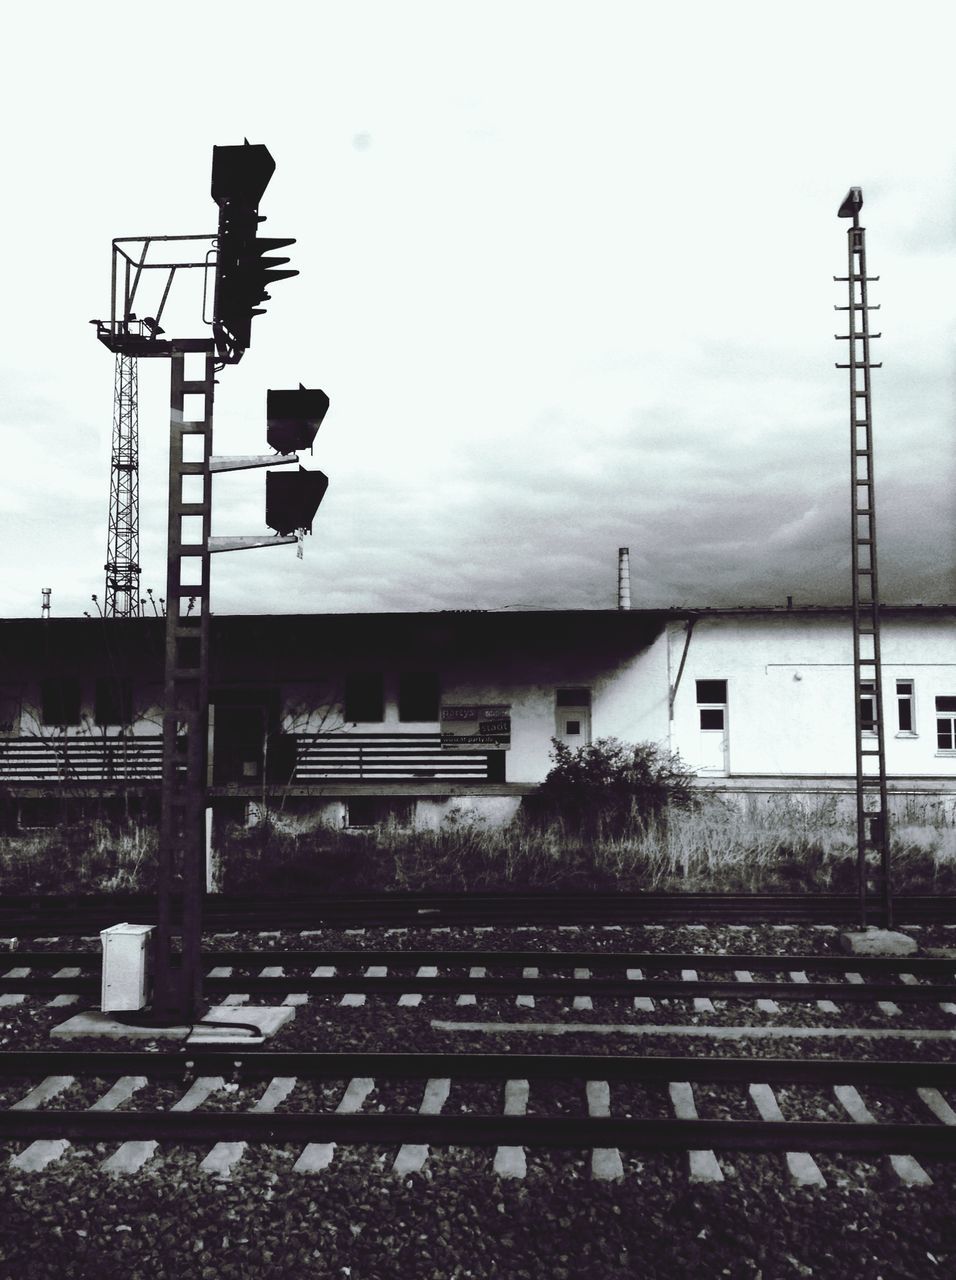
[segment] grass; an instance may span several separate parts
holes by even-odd
[[[11,894],[65,894],[89,892],[142,892],[155,890],[158,833],[155,828],[131,824],[119,827],[100,821],[90,821],[0,837],[0,892]]]
[[[742,810],[715,797],[706,797],[695,809],[677,809],[646,828],[635,820],[623,836],[590,839],[567,831],[560,823],[537,826],[517,820],[509,828],[490,828],[472,812],[456,815],[436,831],[411,832],[393,826],[367,832],[349,832],[277,816],[254,827],[231,826],[218,837],[219,887],[225,893],[428,891],[523,891],[854,892],[856,888],[856,823],[840,814],[834,801],[814,803],[786,800]],[[0,891],[11,893],[154,891],[157,836],[154,829],[93,822],[0,838]],[[892,826],[893,888],[900,893],[956,893],[956,828],[939,807],[908,805]]]

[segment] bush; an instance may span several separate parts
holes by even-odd
[[[651,743],[626,744],[614,738],[603,738],[573,750],[556,739],[552,739],[552,769],[524,809],[535,822],[559,822],[575,834],[601,838],[614,838],[646,832],[651,824],[663,825],[670,809],[691,809],[695,803],[691,782],[692,777],[679,757]]]

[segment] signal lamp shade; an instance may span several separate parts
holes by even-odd
[[[254,206],[258,204],[275,170],[275,163],[265,144],[246,144],[235,146],[213,146],[211,197],[219,204],[228,201],[237,201]]]
[[[293,390],[267,390],[267,440],[269,445],[283,455],[311,447],[315,437],[329,407],[329,397],[321,390],[301,387]]]
[[[839,208],[837,217],[846,218],[854,217],[862,207],[863,203],[862,190],[860,187],[851,187]]]
[[[328,487],[328,477],[320,471],[308,471],[301,467],[295,472],[266,472],[266,525],[282,537],[301,529],[311,532],[314,517]]]

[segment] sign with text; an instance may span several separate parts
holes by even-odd
[[[511,741],[511,718],[509,705],[470,705],[442,705],[440,724],[442,749],[462,750],[489,749],[508,749]]]

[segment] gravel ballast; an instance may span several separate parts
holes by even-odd
[[[782,1154],[719,1153],[722,1183],[692,1184],[686,1154],[621,1151],[623,1179],[593,1180],[588,1151],[529,1151],[525,1178],[499,1178],[493,1171],[495,1148],[432,1148],[420,1173],[393,1174],[396,1147],[338,1147],[327,1169],[306,1175],[292,1171],[299,1147],[249,1147],[228,1178],[200,1171],[208,1146],[166,1147],[138,1173],[113,1178],[98,1167],[113,1148],[76,1146],[42,1173],[24,1175],[7,1163],[16,1144],[4,1144],[0,1158],[0,1277],[96,1276],[107,1270],[130,1277],[335,1277],[339,1280],[482,1280],[486,1277],[624,1280],[633,1277],[826,1277],[909,1280],[956,1274],[955,1162],[922,1161],[934,1184],[906,1187],[883,1158],[817,1157],[826,1187],[794,1186]],[[718,1002],[716,1013],[695,1015],[686,1001],[642,1013],[625,1000],[597,1000],[593,1011],[574,1010],[570,1000],[542,996],[534,1009],[515,1009],[513,997],[458,1009],[453,996],[426,997],[418,1007],[398,1007],[396,998],[370,996],[361,1008],[342,1008],[337,997],[311,997],[269,1047],[291,1049],[644,1054],[753,1057],[757,1082],[761,1057],[951,1060],[954,1042],[926,1040],[719,1040],[655,1036],[535,1035],[516,1024],[536,1021],[779,1025],[953,1027],[956,1019],[935,1012],[921,1021],[915,1006],[891,1021],[864,1003],[843,1005],[838,1016],[789,1002],[775,1016],[756,1011],[753,1001]],[[674,952],[705,956],[711,952],[780,954],[783,971],[812,966],[788,961],[839,952],[837,929],[774,926],[706,928],[637,926],[611,929],[378,929],[206,938],[215,948],[354,948],[359,962],[365,948]],[[49,1048],[49,1028],[69,1014],[36,996],[0,1010],[0,1048]],[[614,1083],[610,1091],[611,1115],[672,1115],[666,1087]],[[587,1114],[584,1083],[532,1083],[528,1113]],[[843,1118],[832,1091],[787,1086],[775,1092],[789,1119]],[[479,1114],[502,1109],[503,1082],[453,1083],[444,1112]],[[745,1089],[694,1084],[701,1116],[757,1116]],[[422,1102],[424,1081],[382,1081],[368,1094],[363,1110],[416,1111]],[[911,1092],[861,1089],[868,1107],[881,1119],[932,1121]],[[280,1110],[335,1110],[347,1081],[300,1081]],[[136,1109],[172,1104],[186,1086],[150,1083],[124,1105]],[[247,1108],[266,1086],[242,1086],[209,1097],[204,1109]],[[508,1022],[494,1035],[441,1031],[434,1020]],[[69,1105],[87,1106],[110,1085],[103,1080],[70,1086]],[[913,929],[921,945],[951,945],[956,930]],[[92,1041],[70,1044],[79,1049],[146,1046]],[[5,1083],[6,1106],[22,1082]],[[179,1052],[160,1040],[157,1053]],[[43,948],[20,939],[23,950]]]

